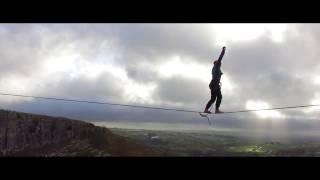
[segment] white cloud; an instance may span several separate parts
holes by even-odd
[[[319,85],[320,85],[320,76],[315,76],[313,80],[314,84]]]
[[[213,31],[216,35],[216,41],[218,45],[227,45],[233,43],[231,42],[240,41],[251,41],[256,39],[260,37],[266,33],[270,34],[272,39],[276,42],[282,42],[283,40],[284,33],[287,29],[287,25],[285,24],[213,24],[212,27]]]
[[[180,76],[188,78],[194,78],[200,80],[198,81],[209,82],[211,79],[211,71],[212,65],[210,62],[210,66],[205,66],[195,62],[191,62],[186,59],[180,59],[182,58],[178,56],[174,56],[171,60],[166,61],[160,65],[156,67],[156,71],[162,76],[160,77],[169,78],[170,78],[174,76]]]
[[[156,103],[153,99],[152,95],[156,87],[156,85],[154,84],[145,84],[137,83],[133,81],[129,80],[130,81],[125,82],[124,88],[124,98],[130,103],[137,103],[148,104],[152,104]]]

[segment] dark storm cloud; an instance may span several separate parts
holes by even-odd
[[[0,66],[0,78],[6,75],[11,75],[16,74],[26,76],[30,75],[35,68],[38,68],[38,66],[41,61],[41,57],[46,53],[48,49],[44,47],[44,43],[43,38],[39,30],[37,25],[21,25],[9,24],[5,24],[0,26],[0,57],[1,61]]]
[[[123,88],[122,87],[122,82],[114,76],[107,72],[103,72],[105,73],[100,74],[97,78],[91,79],[84,76],[79,76],[72,79],[66,78],[60,81],[58,84],[54,83],[50,83],[44,84],[44,88],[41,92],[41,94],[49,96],[65,97],[72,98],[81,99],[85,98],[91,100],[107,100],[122,101]]]
[[[207,95],[203,93],[201,93],[207,85],[201,81],[195,79],[179,77],[173,77],[166,79],[162,79],[158,81],[158,89],[157,87],[155,94],[154,92],[155,99],[159,99],[161,101],[167,101],[170,103],[179,103],[191,105],[194,104],[199,104],[199,99],[204,99]]]
[[[39,100],[35,99],[34,101],[29,101],[24,103],[9,105],[8,108],[23,112],[30,112],[38,114],[44,114],[52,116],[73,118],[91,122],[105,121],[116,122],[127,122],[131,123],[138,122],[146,122],[177,123],[191,123],[195,121],[199,121],[199,123],[207,123],[207,120],[202,118],[198,115],[191,114],[187,113],[178,113],[170,111],[162,111],[134,108],[104,105],[89,104],[57,101],[49,102],[45,100]]]
[[[118,44],[122,52],[123,58],[122,60],[130,63],[143,60],[150,61],[155,61],[159,58],[168,57],[175,55],[190,56],[201,61],[210,57],[214,48],[214,40],[213,33],[208,29],[208,25],[194,25],[190,26],[190,24],[140,24],[136,25],[128,24],[121,24],[119,25],[114,25],[112,29],[113,35],[117,37],[116,43]]]
[[[142,83],[155,82],[159,80],[159,74],[154,70],[157,68],[156,66],[146,67],[145,66],[134,63],[128,63],[126,66],[126,71],[128,76],[138,82]]]

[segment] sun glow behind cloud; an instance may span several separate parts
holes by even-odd
[[[268,110],[264,111],[256,111],[252,112],[255,113],[258,117],[262,119],[275,118],[280,119],[278,118],[285,118],[285,115],[284,115],[278,111],[274,110]],[[246,109],[249,110],[264,109],[268,109],[272,107],[266,102],[258,100],[250,100],[246,102]]]
[[[319,113],[320,111],[320,107],[318,106],[314,106],[316,107],[310,107],[303,110],[303,112],[308,114],[315,113]],[[320,93],[316,93],[314,97],[310,100],[311,105],[320,105]]]

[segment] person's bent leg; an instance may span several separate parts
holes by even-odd
[[[205,110],[208,110],[214,102],[215,100],[211,98],[208,102],[205,108]]]

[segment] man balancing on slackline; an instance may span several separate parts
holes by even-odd
[[[212,69],[212,79],[209,85],[209,87],[211,91],[211,98],[207,104],[205,108],[204,113],[211,113],[209,110],[209,109],[216,99],[217,98],[215,110],[215,113],[223,113],[223,112],[219,110],[220,105],[221,103],[222,97],[220,83],[221,75],[223,74],[220,69],[223,56],[224,56],[226,47],[224,47],[223,46],[222,51],[218,59],[214,61],[214,66]]]

